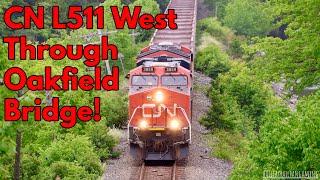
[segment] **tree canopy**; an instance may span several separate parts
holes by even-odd
[[[234,0],[227,5],[225,9],[225,15],[223,21],[226,25],[235,30],[237,34],[241,34],[251,36],[264,35],[268,33],[268,31],[272,28],[271,24],[272,20],[270,16],[265,9],[262,3],[256,0]]]

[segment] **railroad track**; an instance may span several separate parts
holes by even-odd
[[[164,163],[162,162],[159,166],[158,162],[157,164],[148,164],[144,163],[141,165],[138,177],[139,180],[181,180],[185,179],[184,166],[184,164],[175,162],[168,163]]]

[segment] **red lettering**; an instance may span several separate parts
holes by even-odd
[[[5,121],[16,121],[20,119],[21,117],[21,113],[19,109],[19,101],[17,99],[13,98],[8,98],[4,100],[4,117]]]
[[[22,110],[22,121],[27,121],[29,116],[29,112],[33,112],[34,111],[34,107],[24,107]]]
[[[15,44],[19,42],[20,42],[20,38],[18,37],[4,37],[3,39],[3,43],[8,43],[8,59],[11,60],[15,60]]]
[[[117,67],[113,67],[112,70],[112,75],[108,75],[103,78],[102,81],[102,86],[105,90],[110,91],[115,90],[113,91],[119,90],[119,68]]]
[[[173,9],[168,9],[168,13],[167,17],[168,21],[168,25],[170,29],[176,29],[178,28],[176,22],[175,24],[175,20],[177,17],[176,13],[175,15],[175,10]]]
[[[94,81],[92,77],[88,75],[83,75],[85,76],[80,77],[79,81],[79,85],[80,89],[84,90],[85,91],[89,91],[93,89],[94,87],[93,85]]]
[[[104,8],[103,6],[99,6],[99,7],[95,9],[93,14],[96,16],[97,20],[97,29],[103,29],[104,27]]]
[[[65,106],[60,109],[60,117],[63,121],[59,124],[63,127],[66,128],[71,128],[75,126],[77,118],[76,114],[77,110],[78,109],[74,106]]]
[[[78,72],[78,69],[74,67],[68,66],[66,66],[63,70],[63,75],[61,77],[62,84],[63,88],[63,90],[68,90],[70,85],[69,82],[70,80],[71,82],[71,90],[78,90],[78,77],[74,75],[75,76],[70,76],[70,73],[75,74],[79,73]]]
[[[110,52],[112,60],[118,60],[118,48],[113,44],[109,44],[108,40],[108,36],[101,36],[101,45],[93,44],[89,44],[85,46],[81,45],[75,45],[76,52],[74,52],[74,45],[67,45],[65,48],[63,45],[57,44],[51,46],[47,44],[41,44],[36,46],[32,44],[27,44],[27,39],[25,35],[20,37],[5,37],[3,41],[4,43],[8,43],[8,59],[13,60],[15,59],[15,48],[16,44],[20,44],[20,59],[24,60],[28,59],[33,60],[44,60],[44,51],[48,51],[51,58],[55,60],[59,60],[63,59],[67,56],[70,59],[75,60],[79,60],[84,56],[87,60],[83,61],[85,65],[92,67],[99,65],[100,59],[105,60],[109,59],[108,55]]]
[[[134,29],[136,28],[138,23],[139,23],[140,27],[147,30],[152,29],[153,27],[157,29],[164,29],[167,27],[167,23],[170,29],[177,29],[177,25],[175,22],[175,18],[176,20],[177,16],[174,9],[170,9],[168,10],[168,14],[159,14],[154,17],[150,14],[145,13],[140,16],[139,16],[141,12],[141,6],[135,6],[131,15],[130,10],[128,6],[124,6],[122,10],[121,15],[120,14],[117,6],[111,6],[111,11],[113,15],[114,22],[117,29],[123,29],[126,23],[129,29]]]
[[[49,50],[50,46],[46,44],[42,45],[37,45],[37,59],[39,60],[43,60],[44,58],[44,50]]]
[[[100,67],[96,67],[95,70],[95,89],[97,90],[101,90],[101,68]]]
[[[27,44],[26,40],[26,36],[21,36],[20,39],[20,59],[22,60],[26,60],[26,55],[28,50],[29,52],[29,56],[31,60],[35,60],[36,58],[36,48],[31,44]]]
[[[131,16],[130,10],[128,6],[124,6],[120,16],[118,8],[117,6],[111,6],[111,11],[113,15],[114,22],[117,29],[123,29],[126,22],[127,24],[129,29],[135,29],[137,26],[137,24],[140,12],[142,7],[140,6],[135,6],[133,11],[133,15]]]
[[[59,119],[59,98],[54,97],[53,99],[52,97],[52,106],[48,106],[43,108],[42,112],[42,116],[45,121],[58,121]]]
[[[150,14],[144,14],[140,16],[140,27],[144,29],[148,30],[152,28],[153,28],[154,19],[152,15]]]
[[[92,113],[93,113],[91,108],[87,106],[83,106],[79,108],[77,112],[78,118],[82,120],[80,121],[86,122],[92,119]]]
[[[53,89],[56,90],[61,90],[61,88],[57,83],[57,82],[60,78],[60,76],[55,76],[51,77],[51,67],[45,67],[45,90],[49,90]]]
[[[72,47],[75,47],[71,45],[67,45],[67,53],[68,51],[67,55],[69,59],[74,60],[78,60],[82,58],[83,54],[83,45],[76,45],[76,52],[74,55],[74,48]]]
[[[12,19],[11,19],[13,14],[16,13],[22,13],[24,8],[20,6],[13,6],[9,7],[4,13],[4,17],[3,15],[4,21],[7,26],[8,27],[15,30],[17,29],[21,29],[23,28],[23,24],[21,22],[17,23],[12,21]]]
[[[67,52],[64,46],[63,46],[59,44],[56,44],[52,46],[49,50],[49,55],[52,59],[59,60],[64,59],[67,53]],[[59,53],[56,52],[59,51]]]
[[[37,8],[37,12],[36,14],[31,6],[21,7],[23,6],[11,6],[5,11],[4,16],[4,21],[9,28],[16,30],[24,28],[25,29],[30,29],[31,27],[31,22],[33,22],[35,26],[39,29],[44,29],[44,6],[38,6]],[[12,19],[12,15],[15,13],[23,13],[24,21],[24,23],[20,22],[13,22]]]
[[[93,7],[91,6],[89,7],[88,7],[83,11],[83,15],[86,16],[86,28],[89,29],[93,29]]]
[[[38,29],[44,29],[44,6],[38,6],[37,9],[37,15],[34,11],[31,6],[26,6],[24,9],[24,24],[25,24],[24,28],[26,29],[30,29],[31,27],[31,20],[32,20]]]
[[[95,121],[100,121],[101,120],[100,109],[100,98],[99,97],[95,97],[94,100],[94,106],[95,114],[93,118]]]
[[[57,90],[55,91],[64,90],[78,90],[79,86],[83,91],[88,91],[93,89],[97,90],[101,90],[101,87],[108,91],[119,90],[119,68],[115,66],[112,69],[112,75],[107,75],[101,78],[101,67],[95,67],[95,76],[94,78],[88,75],[81,76],[79,79],[77,75],[79,69],[69,66],[65,67],[62,72],[62,75],[56,75],[52,76],[52,69],[50,66],[46,66],[44,71],[44,75],[32,75],[28,77],[22,69],[18,67],[13,67],[7,70],[4,75],[4,83],[7,88],[13,91],[17,91],[23,89],[26,85],[29,90],[35,91],[50,90]],[[59,84],[60,80],[62,85]],[[17,78],[14,77],[16,74]]]
[[[59,14],[60,14],[59,11],[59,6],[53,6],[52,9],[52,28],[55,29],[66,29],[67,27],[65,23],[60,23]]]
[[[37,91],[38,89],[38,91],[43,90],[44,84],[43,80],[43,76],[42,76],[33,75],[29,77],[27,81],[27,85],[29,90],[33,91]],[[36,85],[34,84],[35,82],[36,84]]]
[[[83,20],[81,14],[80,14],[82,10],[82,7],[80,6],[70,6],[69,8],[68,15],[69,19],[73,19],[74,21],[74,23],[71,21],[67,23],[68,28],[73,29],[79,29],[83,24]],[[91,22],[92,24],[92,20],[91,18]]]
[[[13,91],[17,91],[22,89],[25,86],[27,79],[26,73],[20,68],[18,67],[14,67],[10,68],[5,72],[3,80],[6,87],[11,90]],[[16,84],[15,84],[12,82],[13,78],[11,77],[15,74],[17,74],[19,77],[19,82]]]
[[[113,44],[109,44],[108,41],[108,36],[102,36],[101,39],[102,48],[101,46],[102,56],[102,60],[107,60],[108,58],[108,54],[110,50],[110,52],[112,61],[113,60],[117,60],[118,58],[118,50],[117,46],[116,46]]]
[[[100,46],[98,45],[94,45],[90,44],[84,47],[84,56],[86,59],[84,62],[85,65],[92,67],[97,66],[100,62]]]
[[[50,122],[53,121],[59,121],[60,118],[63,121],[59,124],[65,128],[70,128],[74,127],[77,122],[77,118],[83,122],[87,122],[92,119],[95,121],[101,121],[100,108],[100,97],[95,97],[93,102],[94,110],[93,110],[88,106],[82,106],[78,110],[76,106],[65,106],[59,107],[59,97],[53,97],[51,106],[44,107],[41,112],[41,106],[42,100],[39,98],[35,98],[34,102],[36,106],[22,106],[20,111],[19,106],[20,104],[18,100],[14,98],[9,98],[5,99],[4,104],[4,117],[5,121],[17,121],[21,119],[23,121],[28,121],[31,113],[34,113],[34,121],[41,121],[41,117],[46,121]]]
[[[156,20],[157,24],[156,22],[155,27],[157,29],[165,29],[167,25],[166,20],[166,15],[162,14],[160,14],[156,16]]]

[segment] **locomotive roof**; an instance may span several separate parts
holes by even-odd
[[[145,52],[143,52],[138,55],[138,59],[153,53],[160,51],[166,51],[182,56],[186,58],[190,58],[191,54],[192,53],[187,53],[182,51],[181,48],[181,47],[173,45],[154,45],[150,46],[149,50]]]
[[[153,67],[157,66],[164,67],[178,67],[180,64],[181,63],[176,61],[170,62],[158,62],[150,61],[146,61],[143,63],[143,67]]]

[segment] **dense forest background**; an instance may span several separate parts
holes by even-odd
[[[293,1],[279,0],[260,1],[256,0],[204,0],[207,7],[212,10],[211,17],[200,20],[198,24],[198,49],[196,61],[196,68],[213,78],[212,87],[208,91],[212,104],[211,108],[206,117],[202,118],[201,123],[213,131],[208,137],[209,142],[213,148],[212,155],[234,162],[234,168],[229,179],[262,179],[263,171],[320,171],[320,165],[320,60],[320,0],[297,0]]]

